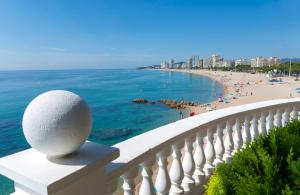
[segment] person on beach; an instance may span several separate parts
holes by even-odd
[[[181,110],[179,114],[180,114],[180,119],[183,119],[183,114]]]

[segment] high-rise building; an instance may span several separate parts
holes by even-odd
[[[186,61],[186,68],[188,69],[192,69],[193,65],[193,60],[194,59],[190,58]]]
[[[269,60],[263,57],[260,56],[252,59],[251,60],[251,67],[261,67],[268,66],[269,64]]]
[[[262,61],[262,66],[268,66],[268,59],[267,58],[263,58]]]
[[[268,60],[267,59],[260,56],[261,57],[256,57],[256,59],[257,67],[261,67],[268,66]]]
[[[167,62],[162,62],[161,65],[161,69],[168,69],[169,67],[169,63]]]
[[[170,59],[168,65],[169,63],[169,68],[172,68],[170,69],[175,68],[175,66],[174,68],[175,63],[174,59]]]
[[[195,67],[198,68],[202,69],[203,67],[203,59],[198,59],[196,62]]]
[[[242,59],[235,60],[235,66],[242,65],[249,65],[249,61],[247,59],[241,58]]]
[[[222,67],[230,68],[234,67],[235,63],[234,60],[223,60],[222,65]]]
[[[193,55],[191,59],[192,59],[192,67],[195,68],[196,68],[196,65],[199,59],[199,56],[195,55]]]
[[[221,64],[223,60],[223,58],[221,58],[221,56],[217,54],[213,54],[211,57],[212,61],[212,67],[220,67]]]
[[[251,59],[251,67],[257,67],[272,66],[280,64],[280,59],[277,57],[272,57],[266,58],[259,56],[261,57],[258,57]]]
[[[280,63],[280,59],[277,57],[269,57],[268,60],[268,66],[273,66],[281,64]]]
[[[252,67],[257,67],[257,65],[256,58],[252,58],[250,61],[251,68]]]
[[[210,56],[209,58],[203,59],[203,68],[207,69],[212,68],[212,59]]]

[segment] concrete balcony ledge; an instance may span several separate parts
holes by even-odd
[[[71,155],[60,158],[51,158],[33,149],[28,149],[0,159],[0,170],[1,174],[15,181],[16,192],[22,191],[22,193],[26,192],[30,194],[64,194],[67,192],[58,192],[66,186],[70,186],[68,190],[79,190],[81,189],[72,189],[71,183],[75,186],[79,184],[86,187],[86,191],[94,185],[99,186],[98,182],[102,178],[98,176],[104,175],[104,167],[111,161],[119,156],[119,150],[116,148],[106,146],[87,141],[80,149]]]

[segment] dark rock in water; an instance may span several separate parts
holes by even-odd
[[[159,100],[159,102],[164,104],[171,108],[178,109],[184,109],[188,107],[189,106],[196,106],[197,104],[193,102],[183,101],[183,100],[178,102],[175,100],[171,100],[165,99],[163,100]]]
[[[134,99],[133,102],[136,103],[148,103],[148,100],[141,98],[136,98],[138,99]]]
[[[104,140],[113,139],[126,136],[130,135],[134,131],[140,130],[138,129],[131,129],[125,128],[123,129],[111,129],[103,130],[94,134],[94,136],[100,139]]]

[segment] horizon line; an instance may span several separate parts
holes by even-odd
[[[124,68],[71,68],[55,69],[0,69],[0,72],[11,71],[56,71],[73,70],[113,70],[124,69],[122,70],[127,69],[136,69],[139,67],[133,67],[131,68],[128,67]]]

